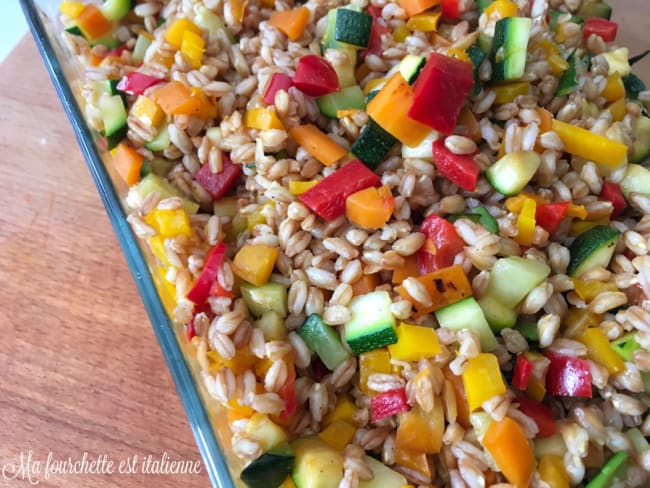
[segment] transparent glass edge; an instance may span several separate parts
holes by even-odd
[[[189,367],[179,345],[171,322],[158,294],[148,265],[138,245],[137,240],[126,220],[119,196],[112,184],[102,160],[94,144],[92,134],[87,126],[35,5],[32,0],[19,0],[33,37],[64,110],[73,128],[77,141],[110,221],[139,293],[185,411],[212,485],[224,488],[234,487],[225,458],[216,440],[212,426]]]

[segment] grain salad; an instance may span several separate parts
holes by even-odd
[[[128,185],[128,221],[156,263],[151,272],[175,322],[182,326],[211,401],[221,409],[230,435],[219,441],[238,458],[237,475],[250,488],[561,487],[638,487],[650,484],[650,170],[650,92],[631,69],[643,57],[618,44],[610,5],[599,0],[148,0],[106,0],[102,3],[61,2],[62,39],[84,69],[78,84],[86,120],[110,154],[107,164]]]

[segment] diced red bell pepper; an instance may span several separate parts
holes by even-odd
[[[280,414],[280,419],[285,419],[294,414],[297,408],[297,399],[295,387],[296,374],[294,366],[292,364],[289,368],[287,379],[283,386],[278,390],[278,394],[285,404],[285,408]]]
[[[140,95],[149,88],[165,81],[164,79],[159,78],[144,74],[134,70],[133,72],[127,73],[120,81],[117,86],[117,89],[126,93],[133,95]]]
[[[512,379],[512,385],[516,388],[520,390],[525,391],[528,386],[529,381],[532,373],[532,364],[526,357],[521,354],[519,354],[516,361]]]
[[[450,222],[439,216],[431,213],[424,221],[421,226],[420,230],[426,237],[425,243],[418,251],[416,256],[419,269],[421,276],[432,272],[452,265],[457,254],[463,251],[465,244],[456,231],[454,226]]]
[[[226,153],[222,153],[222,171],[218,173],[213,173],[210,168],[209,164],[204,164],[200,170],[196,173],[195,178],[198,183],[216,200],[220,199],[223,196],[234,186],[242,171],[240,166],[232,163],[229,157]]]
[[[128,44],[124,43],[122,45],[118,46],[118,47],[108,51],[100,57],[103,57],[101,58],[112,57],[121,57],[122,53],[126,50],[127,50],[127,45]]]
[[[381,178],[358,160],[353,160],[322,180],[303,194],[299,198],[305,205],[324,219],[330,221],[335,219],[345,214],[347,196],[369,187],[381,187]]]
[[[225,289],[220,285],[218,281],[215,280],[210,292],[210,296],[221,297],[231,298],[234,296],[233,292]]]
[[[317,55],[306,55],[299,60],[293,80],[294,86],[307,95],[317,97],[339,91],[340,87],[338,77],[336,72],[329,62]]]
[[[459,0],[441,0],[441,4],[442,16],[448,19],[456,19],[460,18],[460,11]]]
[[[291,86],[293,86],[293,82],[292,78],[288,75],[284,73],[274,73],[271,78],[266,88],[263,98],[264,102],[272,106],[275,102],[275,96],[277,91],[281,90],[288,91]]]
[[[480,173],[480,168],[474,159],[474,155],[462,155],[456,154],[449,150],[441,139],[434,141],[432,149],[434,162],[439,174],[466,191],[475,191]]]
[[[406,397],[405,388],[399,388],[382,393],[377,395],[371,399],[371,420],[374,422],[393,415],[410,410]]]
[[[430,56],[427,62],[415,81],[413,88],[414,96],[413,103],[408,112],[409,117],[445,134],[452,134],[454,130],[459,115],[466,98],[474,84],[472,65],[459,59],[445,56],[434,52]]]
[[[610,181],[605,181],[602,185],[600,196],[604,199],[610,201],[614,207],[610,217],[615,218],[619,216],[626,207],[627,205],[622,192],[620,185]]]
[[[601,18],[593,17],[586,20],[583,30],[583,35],[585,39],[594,34],[602,38],[606,42],[611,42],[615,40],[618,27],[618,23]]]
[[[543,228],[551,235],[556,233],[563,219],[570,204],[570,202],[559,202],[555,203],[551,203],[538,205],[536,208],[535,219],[535,223]]]
[[[382,15],[382,7],[368,6],[368,12],[373,18],[369,41],[367,48],[361,51],[360,54],[362,60],[367,54],[381,55],[383,51],[382,48],[382,35],[391,33],[390,29],[386,25]]]
[[[553,416],[552,410],[546,405],[524,396],[518,395],[516,401],[519,405],[520,411],[532,419],[537,424],[539,431],[537,437],[549,437],[555,434],[558,430],[557,423]]]
[[[220,242],[213,247],[206,258],[204,268],[193,286],[187,294],[187,298],[196,304],[203,304],[208,298],[216,280],[218,271],[224,261],[226,248],[226,243]]]
[[[550,352],[546,352],[545,355],[550,361],[546,377],[546,389],[549,394],[558,396],[581,397],[592,398],[591,375],[589,365],[587,360]]]

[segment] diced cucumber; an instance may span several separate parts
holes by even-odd
[[[485,175],[490,184],[500,193],[506,196],[512,196],[518,194],[530,181],[538,169],[541,163],[541,158],[538,153],[531,151],[519,151],[506,154],[489,168],[485,173]]]
[[[332,327],[328,326],[318,314],[311,314],[297,331],[298,334],[305,342],[319,357],[328,369],[333,370],[350,357],[349,353],[345,350],[341,342],[339,334]]]
[[[136,188],[136,192],[143,201],[151,192],[157,192],[162,199],[168,198],[174,196],[182,196],[180,191],[167,180],[155,174],[151,173],[142,179]],[[190,214],[196,214],[200,206],[196,203],[183,197],[183,209]]]
[[[486,295],[478,301],[488,323],[493,331],[499,331],[505,328],[512,328],[515,326],[517,319],[517,313],[515,308],[506,306],[492,296]]]
[[[650,171],[646,168],[638,164],[628,164],[625,175],[620,184],[623,195],[629,200],[630,193],[635,192],[650,195]]]
[[[578,85],[578,71],[582,65],[579,57],[574,50],[567,60],[569,66],[563,73],[558,83],[558,88],[556,92],[557,97],[570,94]]]
[[[543,438],[537,436],[534,441],[534,453],[536,458],[538,459],[547,454],[554,454],[563,457],[567,450],[566,445],[561,434],[559,432],[551,436]]]
[[[627,471],[628,455],[624,450],[613,455],[606,463],[595,477],[585,485],[585,488],[608,488],[614,485],[615,481],[624,482]]]
[[[558,24],[559,17],[568,13],[563,11],[557,10],[550,10],[549,13],[549,29],[555,32]],[[584,23],[583,18],[577,15],[571,14],[570,22],[577,24],[581,24]]]
[[[529,292],[545,280],[549,275],[551,270],[548,265],[536,260],[523,258],[518,256],[510,256],[510,257],[498,259],[491,271],[488,286],[485,295],[492,297],[507,307],[514,309]]]
[[[133,50],[132,57],[132,61],[136,64],[143,62],[146,51],[152,43],[152,38],[148,34],[140,33],[137,38],[136,43]]]
[[[287,335],[287,328],[283,317],[277,312],[273,310],[265,312],[254,322],[254,326],[262,330],[264,337],[266,341],[279,340],[284,340]]]
[[[439,132],[432,130],[422,141],[419,145],[412,147],[402,143],[402,158],[413,158],[422,159],[428,161],[433,161],[432,147],[434,141],[439,139],[443,136]]]
[[[127,15],[133,6],[132,4],[132,0],[105,0],[101,7],[101,12],[108,20],[113,21],[119,21],[123,17]]]
[[[436,317],[440,326],[451,330],[458,331],[465,329],[473,330],[479,335],[483,351],[489,352],[495,349],[498,345],[495,337],[487,321],[481,308],[477,302],[473,297],[469,297],[462,300],[442,308],[435,312]]]
[[[395,319],[390,310],[391,302],[390,295],[385,291],[376,291],[357,296],[352,299],[349,306],[353,318],[344,325],[344,337],[349,347],[355,355],[389,345],[397,342]]]
[[[87,35],[84,32],[84,36],[88,39],[90,46],[93,47],[97,45],[103,45],[109,49],[113,49],[118,47],[123,43],[115,38],[112,32],[111,32],[99,38],[89,39]]]
[[[635,137],[632,156],[630,158],[630,163],[640,163],[647,159],[650,154],[650,118],[645,116],[641,116],[637,119],[634,133]]]
[[[291,444],[295,455],[294,470],[293,468],[292,478],[297,488],[337,488],[343,477],[343,457],[341,453],[335,450],[316,437],[308,437],[296,440]]]
[[[103,132],[107,139],[108,149],[111,150],[126,136],[128,130],[127,121],[127,115],[121,95],[114,95],[112,96],[102,96],[99,101],[99,105],[104,125]]]
[[[283,449],[275,448],[270,451],[263,454],[245,467],[241,472],[240,479],[250,488],[276,488],[280,486],[287,476],[291,474],[293,470],[295,459],[293,453],[288,447]]]
[[[337,10],[335,28],[335,36],[336,41],[345,43],[356,46],[360,48],[366,48],[369,42],[372,25],[373,20],[371,16],[365,13],[343,8]]]
[[[260,286],[256,286],[249,283],[245,283],[241,285],[240,290],[243,298],[251,314],[257,317],[269,311],[275,311],[282,317],[286,316],[288,312],[287,307],[287,290],[284,285],[270,281]]]
[[[150,141],[145,144],[146,148],[152,151],[164,151],[171,144],[171,140],[168,129],[168,124],[166,123],[161,125],[155,137]]]
[[[337,112],[340,110],[346,110],[351,109],[364,110],[366,106],[365,97],[361,88],[357,85],[353,85],[342,88],[339,92],[333,93],[316,98],[316,101],[322,114],[333,119],[337,119]]]
[[[479,77],[479,68],[487,56],[486,52],[477,44],[474,44],[467,49],[467,54],[471,61],[473,66],[474,85],[470,92],[470,96],[474,96],[478,94],[481,90],[481,81]]]
[[[579,235],[569,247],[570,257],[570,261],[567,270],[567,274],[572,277],[578,278],[583,274],[595,268],[600,267],[607,268],[612,257],[617,243],[620,238],[621,233],[617,230],[611,227],[602,225],[597,225]]]
[[[411,85],[414,83],[419,73],[424,66],[426,62],[426,58],[422,56],[419,56],[408,54],[402,60],[399,65],[399,69],[400,73],[405,80]]]
[[[492,81],[498,81],[518,79],[522,77],[525,69],[527,48],[532,21],[530,18],[520,17],[509,17],[501,19],[496,22],[491,54],[493,68]]]
[[[494,0],[477,0],[477,5],[479,13],[480,14],[482,14],[485,9],[491,4],[492,4]]]
[[[367,124],[362,130],[359,136],[350,148],[350,152],[364,162],[365,165],[374,170],[385,158],[388,153],[398,140],[377,124],[370,116]]]
[[[363,481],[359,481],[358,488],[402,488],[408,485],[408,483],[404,476],[393,470],[381,462],[369,456],[365,456],[365,460],[368,466],[372,471],[374,476],[371,480]]]
[[[636,333],[629,333],[615,340],[611,343],[614,350],[626,361],[632,361],[634,351],[638,350],[641,346],[636,340]]]
[[[611,18],[612,10],[611,6],[606,3],[606,2],[598,0],[584,0],[579,10],[578,11],[578,15],[582,17],[583,19],[587,19],[595,17],[602,18],[609,20]]]

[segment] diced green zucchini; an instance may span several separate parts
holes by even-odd
[[[343,87],[340,91],[325,95],[317,98],[316,101],[322,114],[333,119],[337,119],[337,112],[340,110],[346,110],[351,109],[364,110],[366,106],[365,97],[361,88],[357,85]]]
[[[254,413],[250,418],[244,430],[251,438],[259,442],[260,446],[265,453],[279,446],[285,445],[288,441],[287,434],[283,428],[274,422],[265,414],[259,413]]]
[[[309,316],[297,332],[305,342],[319,357],[328,369],[333,370],[350,357],[349,353],[344,349],[338,331],[327,325],[319,315],[314,313]]]
[[[99,38],[89,39],[87,35],[84,32],[84,36],[88,40],[91,47],[98,45],[103,45],[109,49],[113,49],[118,47],[123,43],[114,37],[112,32],[109,33]]]
[[[269,311],[275,311],[282,317],[286,316],[288,312],[287,307],[287,290],[284,285],[270,281],[260,286],[253,285],[249,283],[245,283],[241,285],[240,290],[243,298],[251,314],[257,317]]]
[[[470,96],[474,96],[478,94],[481,90],[481,81],[479,77],[479,68],[487,56],[486,52],[477,44],[474,44],[467,49],[467,54],[471,61],[473,66],[473,70],[474,84],[470,92]]]
[[[343,477],[343,457],[341,453],[335,450],[316,437],[308,437],[296,440],[292,444],[295,456],[292,478],[297,488],[337,488]]]
[[[432,146],[434,141],[439,139],[443,136],[439,132],[432,130],[422,141],[419,145],[412,147],[402,143],[402,158],[415,158],[433,162]]]
[[[350,148],[350,152],[370,168],[374,170],[385,158],[388,153],[397,141],[394,137],[377,124],[370,116],[367,124],[362,130],[359,136]]]
[[[521,78],[524,73],[526,61],[526,55],[530,30],[533,21],[529,18],[523,17],[509,17],[501,19],[496,22],[491,54],[493,67],[492,80],[495,81],[512,80]]]
[[[339,48],[344,47],[353,48],[355,47],[336,40],[336,34],[337,14],[340,9],[346,9],[361,13],[361,8],[355,5],[350,4],[340,7],[328,10],[326,28],[321,41],[321,48],[323,52],[327,49],[332,48]]]
[[[638,164],[628,164],[625,175],[620,184],[623,195],[629,200],[629,196],[631,192],[642,193],[650,196],[650,171],[646,168]]]
[[[347,56],[348,62],[344,63],[340,63],[332,66],[337,74],[341,88],[358,85],[355,75],[355,69],[357,58],[357,51],[354,47],[341,44],[337,49],[338,50]]]
[[[636,333],[629,333],[615,340],[611,343],[614,350],[626,361],[632,361],[633,357],[633,353],[641,347],[639,343],[636,340]]]
[[[478,302],[483,312],[488,323],[493,331],[499,331],[506,328],[513,328],[517,321],[517,313],[515,308],[506,306],[492,296],[486,294],[486,296],[482,297]]]
[[[486,170],[485,174],[486,178],[491,185],[500,193],[506,196],[512,196],[521,192],[530,181],[537,171],[541,163],[541,158],[538,153],[531,151],[520,151],[506,154]]]
[[[484,13],[482,12],[495,0],[477,0],[477,5],[479,13],[480,14]]]
[[[419,73],[424,66],[426,62],[426,57],[408,54],[402,60],[399,65],[399,69],[400,73],[405,80],[411,85],[414,83]]]
[[[595,477],[585,485],[585,488],[608,488],[613,485],[616,481],[621,482],[625,481],[625,476],[627,472],[628,455],[624,450],[613,455],[606,463]]]
[[[578,87],[578,72],[581,66],[581,62],[579,57],[574,50],[567,60],[569,66],[563,73],[558,83],[558,88],[556,92],[557,97],[570,94],[574,89]]]
[[[141,180],[136,187],[136,191],[141,199],[144,200],[151,192],[157,192],[162,199],[168,198],[174,196],[182,196],[180,191],[167,180],[155,174],[150,173]],[[183,197],[183,209],[190,214],[196,214],[199,208],[198,204]]]
[[[606,3],[606,2],[598,0],[583,0],[581,7],[578,11],[578,15],[582,17],[583,19],[587,19],[595,17],[602,18],[609,20],[611,18],[612,10],[611,6]]]
[[[108,20],[113,21],[118,21],[128,14],[132,7],[132,0],[105,0],[101,7],[101,12]]]
[[[487,230],[492,233],[499,233],[499,228],[496,219],[483,207],[476,207],[470,210],[466,213],[450,214],[445,218],[450,222],[454,222],[459,219],[464,218],[468,219],[483,226]]]
[[[567,450],[566,445],[561,434],[559,432],[551,436],[543,438],[537,436],[534,441],[534,453],[536,458],[538,459],[547,454],[554,454],[563,457]]]
[[[279,446],[263,454],[258,458],[254,460],[243,469],[239,478],[250,488],[276,488],[280,486],[286,478],[292,473],[295,460],[293,453],[288,446]]]
[[[151,171],[156,175],[163,177],[167,175],[172,168],[174,164],[173,162],[165,158],[155,157],[150,163]]]
[[[549,29],[555,32],[557,28],[559,17],[568,13],[563,11],[557,10],[550,10],[549,13]],[[584,23],[584,19],[577,15],[571,14],[570,22],[577,24],[581,24]]]
[[[632,155],[630,157],[630,163],[640,163],[647,159],[650,154],[650,118],[645,116],[641,116],[637,119],[634,133],[635,137]]]
[[[519,316],[516,324],[516,328],[525,339],[529,342],[539,342],[539,336],[538,332],[537,321],[534,317],[526,316]]]
[[[81,37],[85,37],[79,26],[75,25],[73,25],[65,29],[65,31],[73,35],[79,36]]]
[[[395,319],[390,310],[391,302],[390,295],[385,291],[376,291],[357,296],[352,299],[349,306],[353,318],[344,325],[344,337],[349,347],[355,355],[389,345],[397,342]]]
[[[486,319],[480,306],[473,297],[469,297],[462,300],[442,308],[435,312],[436,317],[440,326],[455,331],[459,331],[463,329],[469,329],[474,331],[479,335],[481,343],[482,349],[488,352],[494,350],[498,345],[495,337]]]
[[[567,274],[572,277],[578,278],[583,274],[595,268],[600,267],[607,268],[612,257],[617,243],[620,238],[621,233],[617,230],[611,227],[602,225],[597,225],[578,236],[569,247],[570,257],[570,261],[567,270]]]
[[[163,151],[171,144],[171,140],[168,129],[168,124],[166,123],[159,127],[158,132],[154,138],[150,141],[145,144],[145,147],[150,150],[158,152]]]
[[[341,42],[362,48],[366,48],[369,42],[373,19],[370,15],[362,12],[358,12],[350,9],[337,9],[335,28],[335,37],[336,41]]]
[[[144,57],[147,49],[148,49],[152,42],[152,38],[148,35],[140,33],[136,39],[136,43],[133,50],[132,56],[132,60],[134,64],[138,64],[144,61]]]
[[[369,456],[365,456],[365,460],[368,466],[372,471],[374,476],[371,480],[359,481],[358,488],[402,488],[408,485],[408,483],[404,476],[393,470],[381,462]]]
[[[103,134],[106,136],[109,150],[113,149],[126,135],[128,130],[127,121],[127,115],[121,95],[114,95],[112,96],[102,96],[99,101],[99,105],[104,125]]]
[[[477,43],[478,47],[486,53],[490,53],[492,49],[494,39],[493,34],[494,36],[494,25],[491,26],[493,28],[480,31]]]
[[[283,317],[277,312],[273,310],[265,312],[254,322],[254,326],[262,330],[266,341],[283,340],[287,337],[287,328]]]
[[[550,269],[548,265],[536,260],[523,258],[518,256],[510,256],[510,257],[498,259],[491,271],[488,285],[485,295],[489,295],[507,307],[514,309],[529,292],[545,280],[550,275]]]

